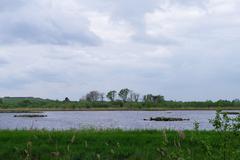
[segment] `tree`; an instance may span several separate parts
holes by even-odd
[[[234,106],[240,106],[240,100],[238,99],[234,99],[232,102]]]
[[[133,100],[136,102],[138,102],[140,96],[141,95],[137,93],[133,93]]]
[[[144,95],[143,100],[145,103],[148,102],[153,102],[153,97],[152,99],[153,95],[151,94],[146,94],[148,95]]]
[[[70,102],[70,99],[67,97],[66,97],[63,102]]]
[[[119,95],[119,96],[122,100],[123,102],[127,102],[126,101],[128,97],[128,95],[130,91],[128,88],[124,88],[126,89],[121,89],[118,95]]]
[[[144,99],[144,102],[159,103],[163,101],[164,101],[164,96],[158,95],[146,94],[148,95],[145,95],[143,99]]]
[[[114,90],[110,91],[109,91],[106,96],[110,101],[114,102],[115,101],[116,93],[118,93]]]
[[[140,96],[139,94],[132,91],[131,90],[129,94],[131,95],[129,97],[130,101],[138,102],[138,100]]]
[[[104,100],[104,93],[99,93],[99,96],[102,103]]]
[[[93,102],[99,100],[100,96],[100,93],[97,91],[93,91],[89,92],[86,96],[86,100]]]
[[[153,102],[155,103],[159,103],[164,101],[164,96],[158,95],[154,96],[153,97]]]

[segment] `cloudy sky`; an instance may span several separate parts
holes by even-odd
[[[117,90],[127,87],[141,94],[151,93],[164,95],[167,99],[180,100],[206,100],[229,99],[240,98],[240,0],[106,0],[102,1],[96,0],[0,0],[0,96],[33,96],[47,98],[61,99],[67,96],[71,99],[78,99],[91,90],[98,90],[104,92],[113,89]]]

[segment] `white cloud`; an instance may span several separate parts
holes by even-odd
[[[88,18],[90,22],[90,30],[97,35],[102,39],[109,42],[122,42],[129,41],[130,38],[134,33],[133,27],[127,22],[123,20],[117,21],[112,21],[111,17],[109,15],[100,13],[101,12],[88,12],[90,13],[86,13],[86,15]]]
[[[182,8],[174,7],[169,7],[171,8],[166,8],[162,10],[155,10],[154,12],[150,13],[146,13],[145,17],[146,27],[146,33],[152,36],[156,36],[163,35],[168,37],[169,36],[184,36],[190,27],[194,26],[197,22],[203,18],[205,11],[199,8],[193,7]]]

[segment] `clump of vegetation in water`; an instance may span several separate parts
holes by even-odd
[[[156,121],[181,121],[190,120],[188,119],[179,118],[169,117],[153,117],[155,118],[151,117],[149,118],[151,119],[145,119],[143,120]]]
[[[14,117],[26,117],[30,118],[39,117],[47,117],[47,115],[42,115],[30,114],[32,115],[26,114],[22,114],[24,115],[14,115]]]
[[[231,112],[227,111],[229,112],[220,112],[220,114],[235,115],[236,115],[240,114],[240,112]]]

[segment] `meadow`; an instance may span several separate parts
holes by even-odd
[[[77,131],[73,130],[65,131],[46,131],[42,130],[18,131],[1,130],[0,133],[0,159],[3,160],[47,160],[51,159],[58,160],[88,160],[104,159],[121,160],[180,160],[239,160],[240,154],[240,133],[211,131],[172,131],[168,130],[164,131],[150,130],[133,131],[111,130],[87,130]]]

